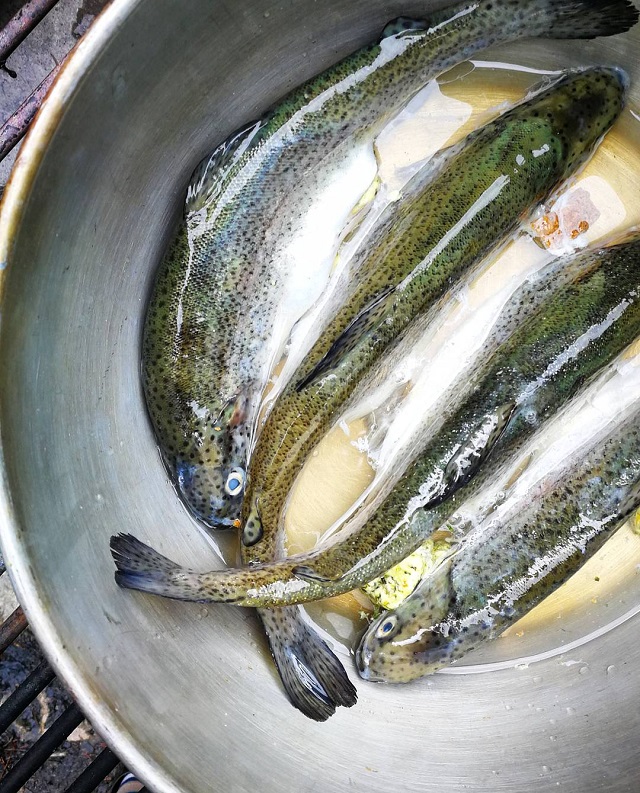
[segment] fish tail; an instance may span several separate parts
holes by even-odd
[[[540,17],[541,4],[536,0],[532,4],[529,0],[525,0],[525,5],[532,5],[531,16],[541,25],[537,35],[549,38],[587,39],[618,34],[628,31],[638,20],[639,12],[631,0],[547,0],[546,8],[543,12],[546,18]]]
[[[298,607],[287,607],[278,609],[258,610],[267,635],[271,652],[286,692],[292,704],[306,716],[316,721],[325,721],[333,714],[338,706],[351,707],[357,702],[356,690],[342,665],[331,649],[306,623]]]
[[[181,600],[198,601],[198,590],[199,586],[197,574],[180,566],[142,542],[130,534],[120,534],[111,537],[110,544],[112,555],[117,567],[115,575],[116,583],[122,587]]]

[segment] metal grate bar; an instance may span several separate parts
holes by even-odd
[[[43,660],[5,701],[0,707],[0,734],[4,732],[11,724],[33,700],[54,678],[55,674],[47,662]]]
[[[21,607],[18,606],[15,610],[5,621],[0,627],[0,655],[18,637],[27,626],[27,620]]]
[[[0,64],[4,64],[8,57],[59,0],[27,0],[20,10],[14,15],[0,32]]]
[[[42,736],[20,759],[8,772],[0,782],[0,793],[19,793],[23,785],[47,760],[54,749],[58,747],[73,730],[85,719],[84,714],[73,703],[52,725]]]
[[[97,786],[120,762],[119,758],[108,748],[102,751],[98,756],[66,790],[65,793],[91,793]]]
[[[9,119],[0,128],[0,161],[6,156],[25,135],[40,105],[60,70],[62,63],[55,67]]]

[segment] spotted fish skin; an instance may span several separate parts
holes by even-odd
[[[618,422],[613,432],[583,455],[571,461],[568,470],[557,471],[554,485],[515,501],[498,517],[479,524],[459,550],[421,583],[414,593],[394,611],[383,615],[370,626],[357,650],[356,661],[361,676],[368,681],[400,683],[426,676],[458,659],[487,640],[496,637],[550,595],[591,558],[640,504],[640,413],[636,404],[635,413]]]
[[[401,206],[395,224],[369,257],[356,289],[322,333],[289,385],[284,389],[263,428],[252,457],[249,487],[244,501],[242,538],[245,558],[255,563],[273,560],[282,506],[307,455],[330,427],[360,381],[392,344],[398,341],[413,321],[516,229],[523,216],[586,160],[620,112],[624,95],[623,78],[618,70],[598,68],[566,74],[548,89],[472,134],[467,144],[435,178],[428,188]]]
[[[269,366],[265,353],[284,274],[273,270],[268,246],[295,230],[295,221],[312,210],[314,193],[332,173],[343,169],[356,144],[369,147],[380,126],[432,77],[484,47],[523,36],[589,38],[620,33],[634,25],[639,15],[629,0],[482,0],[433,14],[423,25],[404,22],[378,44],[364,49],[296,91],[264,119],[231,137],[196,171],[187,202],[187,214],[171,250],[161,266],[148,311],[143,344],[143,381],[149,412],[166,463],[186,504],[205,524],[214,527],[237,525],[241,511],[247,457],[258,400]],[[292,703],[311,718],[326,719],[337,705],[354,703],[355,690],[325,644],[311,642],[295,609],[262,614],[276,664]]]
[[[125,586],[179,599],[225,602],[246,606],[285,605],[333,596],[360,587],[406,557],[449,517],[461,499],[468,498],[493,476],[507,455],[513,454],[586,383],[640,335],[640,237],[619,245],[580,255],[565,264],[572,277],[544,297],[526,320],[499,346],[488,361],[469,394],[429,440],[389,494],[367,516],[365,523],[330,546],[277,562],[245,569],[197,573],[180,568],[131,537],[114,538],[112,546],[118,567],[117,580]],[[510,324],[516,303],[533,299],[526,285],[505,308],[506,324]]]
[[[357,148],[371,148],[376,133],[428,80],[487,46],[525,36],[588,38],[619,33],[632,27],[638,14],[629,0],[480,0],[436,12],[423,21],[403,20],[388,27],[381,41],[360,50],[298,88],[260,120],[235,133],[201,163],[191,180],[182,224],[159,269],[147,313],[143,342],[143,383],[149,412],[164,459],[185,503],[200,520],[214,529],[235,526],[240,517],[248,450],[259,400],[275,350],[270,348],[271,331],[287,272],[275,264],[279,240],[293,237],[302,218],[313,210],[314,199],[332,177],[343,170]]]

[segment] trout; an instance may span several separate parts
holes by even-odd
[[[456,552],[443,562],[398,608],[379,617],[368,629],[357,651],[356,661],[361,677],[374,682],[407,682],[429,674],[458,659],[487,640],[496,637],[541,602],[587,562],[640,505],[640,407],[636,361],[635,384],[630,386],[623,377],[614,378],[608,389],[609,421],[602,422],[602,398],[598,417],[586,398],[577,411],[578,430],[562,439],[563,427],[556,421],[546,434],[559,448],[555,453],[541,455],[526,485],[516,485],[503,503],[484,520],[466,517],[470,529]],[[619,397],[622,388],[631,392],[630,405],[625,408]],[[594,433],[593,425],[599,421],[603,425]]]

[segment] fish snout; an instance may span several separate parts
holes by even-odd
[[[371,624],[362,639],[356,655],[356,663],[361,677],[366,680],[392,683],[409,682],[437,670],[451,659],[456,649],[456,638],[451,630],[451,612],[455,602],[455,593],[451,581],[451,560],[447,560],[433,573],[425,578],[411,595],[393,611],[383,614]]]
[[[379,672],[379,667],[385,666],[385,660],[382,651],[377,647],[378,652],[374,654],[374,647],[366,634],[356,651],[355,658],[356,667],[361,678],[368,682],[386,682],[384,675]]]
[[[236,466],[228,470],[217,467],[181,461],[176,466],[176,479],[179,495],[196,519],[204,523],[207,527],[215,529],[228,529],[239,528],[246,476],[243,468]]]
[[[218,529],[239,528],[242,505],[246,484],[246,473],[245,468],[249,438],[248,401],[244,394],[239,394],[227,401],[219,412],[215,413],[202,408],[194,402],[190,430],[186,437],[190,441],[170,463],[179,494],[193,515],[209,528]]]
[[[405,682],[413,678],[407,671],[411,665],[413,652],[411,639],[407,641],[404,637],[406,633],[397,614],[393,612],[387,612],[373,622],[363,637],[357,650],[355,659],[360,678],[370,682]]]

